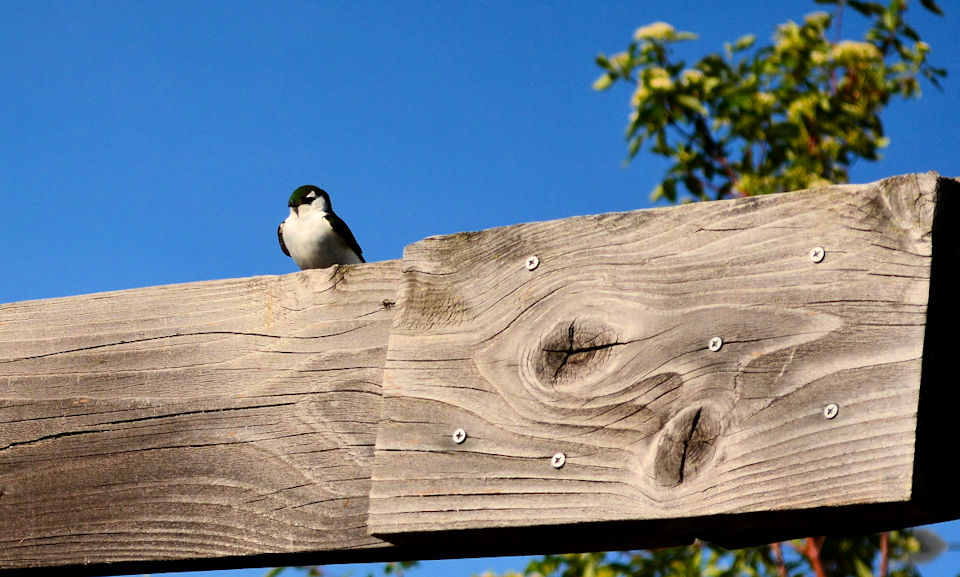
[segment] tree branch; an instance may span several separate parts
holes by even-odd
[[[880,534],[880,558],[879,577],[886,577],[888,573],[889,557],[889,532],[884,532]]]
[[[776,542],[769,545],[773,551],[777,564],[778,577],[788,577],[788,575],[783,553],[782,547],[780,542]]]

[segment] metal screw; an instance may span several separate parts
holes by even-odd
[[[458,444],[462,444],[466,440],[467,436],[466,432],[463,428],[459,428],[455,430],[452,436],[453,440]]]
[[[817,246],[810,250],[809,255],[810,259],[815,263],[819,263],[824,259],[825,253],[825,248]]]
[[[551,463],[554,468],[559,469],[563,467],[565,463],[565,455],[562,453],[557,453],[551,458]]]
[[[527,258],[525,262],[525,266],[527,269],[532,271],[538,267],[540,263],[538,256],[534,255]]]
[[[823,416],[827,419],[831,419],[835,418],[838,414],[839,410],[839,406],[835,403],[830,403],[823,408]]]
[[[723,340],[717,336],[710,339],[708,347],[711,351],[716,352],[720,350],[723,345]]]

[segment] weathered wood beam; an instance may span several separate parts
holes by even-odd
[[[916,436],[937,194],[957,194],[956,183],[930,174],[895,178],[865,186],[843,186],[771,196],[628,213],[588,216],[429,239],[407,247],[384,379],[384,419],[378,436],[369,524],[373,533],[394,541],[413,542],[457,530],[522,527],[532,539],[539,527],[595,525],[594,535],[618,521],[617,530],[640,534],[642,526],[625,529],[623,523],[677,519],[687,525],[667,539],[701,537],[742,543],[746,525],[770,535],[780,530],[799,538],[797,512],[818,511],[813,524],[849,520],[848,507],[857,507],[860,520],[897,511],[893,526],[916,523],[932,511],[916,499]],[[935,505],[949,516],[956,514],[958,485]]]
[[[195,283],[2,305],[0,313],[0,568],[67,566],[93,574],[294,562],[299,553],[325,551],[328,559],[356,558],[388,544],[367,534],[366,517],[373,449],[381,405],[380,385],[400,261],[285,275]]]
[[[0,572],[46,571],[55,566],[86,574],[649,547],[705,538],[732,545],[831,530],[876,530],[959,516],[960,479],[940,465],[959,395],[944,377],[952,357],[959,257],[958,182],[927,173],[867,185],[538,223],[428,239],[407,248],[404,260],[267,277],[205,282],[0,305]],[[565,454],[562,468],[550,464],[555,453]],[[833,419],[823,415],[831,402],[839,407]],[[716,352],[708,344],[715,335],[724,341]]]

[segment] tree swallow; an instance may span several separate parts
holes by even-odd
[[[324,268],[337,264],[355,264],[365,262],[359,245],[346,223],[337,216],[332,209],[328,193],[316,186],[306,185],[296,189],[289,198],[290,215],[278,226],[278,236],[281,249],[287,256],[291,256],[301,269]]]

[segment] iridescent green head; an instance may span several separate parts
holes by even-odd
[[[324,199],[326,210],[330,211],[330,202],[328,193],[322,189],[312,185],[304,185],[296,189],[291,195],[289,199],[288,206],[292,208],[298,207],[304,204],[311,204],[319,198]]]

